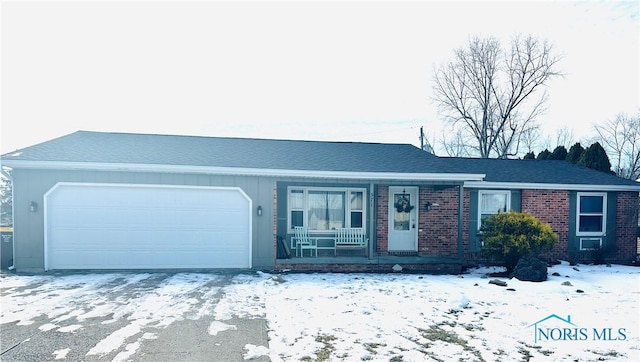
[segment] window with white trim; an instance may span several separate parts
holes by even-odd
[[[478,228],[481,228],[483,220],[490,216],[491,216],[500,212],[505,212],[510,208],[511,200],[510,201],[511,192],[502,190],[481,190],[478,194]]]
[[[303,226],[314,232],[330,231],[339,228],[347,227],[360,228],[364,226],[365,214],[365,189],[339,188],[297,187],[288,187],[288,229],[291,233],[294,227]]]
[[[597,238],[591,237],[589,238],[580,238],[580,250],[598,250],[602,248],[602,238]]]
[[[579,192],[577,195],[577,210],[576,215],[577,235],[584,236],[604,236],[606,229],[606,203],[607,205],[606,193],[597,193]]]

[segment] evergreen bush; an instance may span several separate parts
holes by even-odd
[[[526,256],[537,257],[543,252],[550,250],[558,240],[558,236],[553,231],[550,225],[543,223],[537,218],[526,212],[508,212],[493,215],[483,220],[483,224],[480,230],[480,237],[483,241],[482,252],[485,256],[506,267],[508,273],[513,272],[520,258]]]

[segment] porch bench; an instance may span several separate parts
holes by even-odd
[[[365,252],[368,245],[368,239],[363,228],[340,228],[336,229],[335,242],[336,253],[338,249],[365,249]]]

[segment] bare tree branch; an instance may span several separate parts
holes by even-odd
[[[464,139],[472,139],[479,157],[486,158],[492,157],[505,158],[516,155],[519,151],[524,133],[537,128],[536,118],[545,111],[547,93],[543,88],[550,79],[561,74],[555,70],[560,58],[553,56],[551,45],[530,36],[526,37],[517,36],[512,40],[509,54],[503,51],[498,40],[494,38],[471,38],[466,47],[455,50],[453,60],[437,69],[435,73],[434,98],[447,122],[453,125],[459,125]]]
[[[612,120],[608,121],[602,125],[593,125],[598,136],[597,139],[606,151],[609,156],[613,169],[618,176],[634,180],[640,179],[640,111],[634,117],[623,113],[619,114]]]
[[[562,128],[557,130],[556,135],[556,147],[558,146],[562,146],[569,147],[574,144],[575,134],[574,130],[569,128],[565,126],[565,127]]]
[[[442,147],[448,157],[470,157],[477,150],[469,146],[469,141],[464,138],[464,133],[459,130],[447,131],[443,131],[441,142]]]

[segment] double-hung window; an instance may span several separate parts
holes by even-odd
[[[607,205],[606,193],[597,193],[579,192],[577,195],[577,210],[576,214],[577,236],[588,236],[585,238],[580,238],[580,250],[596,249],[602,246],[602,238],[605,234],[606,230],[606,203]]]
[[[327,231],[347,227],[359,228],[363,227],[365,218],[365,190],[352,188],[328,188],[306,187],[288,187],[288,227],[291,232],[295,226],[305,226],[311,231]]]
[[[478,228],[481,228],[483,220],[490,216],[491,216],[500,212],[506,212],[510,207],[511,201],[510,199],[511,195],[510,191],[498,190],[481,190],[478,194],[479,205],[478,210]]]

